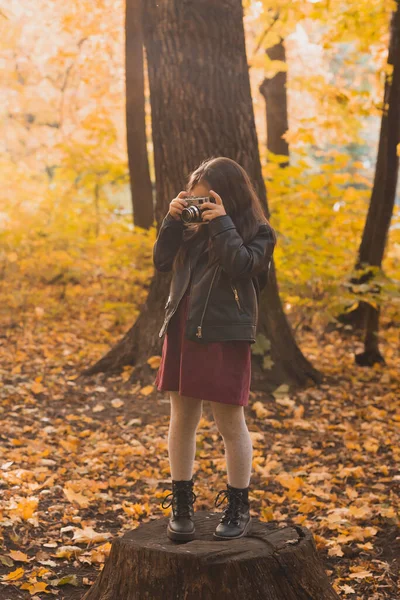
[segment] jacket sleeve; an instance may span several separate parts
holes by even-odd
[[[156,241],[153,247],[153,262],[156,269],[162,272],[170,271],[172,268],[172,264],[182,242],[183,231],[185,226],[181,220],[177,220],[168,213],[167,214],[162,221]]]
[[[229,215],[221,215],[209,221],[209,233],[216,253],[225,272],[232,277],[236,278],[248,276],[253,276],[265,269],[272,257],[276,241],[274,233],[271,227],[265,223],[260,224],[259,231],[253,240],[246,245],[238,232],[234,223]]]

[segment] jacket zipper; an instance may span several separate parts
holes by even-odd
[[[257,328],[258,320],[258,304],[257,295],[254,283],[252,279],[251,282],[253,289],[255,301],[255,314],[256,320],[255,325]]]
[[[209,288],[208,293],[203,311],[201,318],[200,324],[197,328],[197,330],[196,337],[201,338],[202,338],[202,325],[204,317],[208,303],[211,291],[217,272],[219,268],[219,264],[215,269],[211,283]]]
[[[231,283],[231,288],[234,294],[235,299],[238,306],[239,311],[242,312],[244,312],[243,311],[239,298],[238,292],[236,287]]]

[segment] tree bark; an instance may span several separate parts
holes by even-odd
[[[356,271],[365,270],[361,276],[352,278],[351,283],[357,285],[364,283],[373,284],[373,273],[368,270],[369,266],[381,268],[395,201],[398,175],[399,159],[397,152],[397,147],[400,142],[400,1],[397,0],[397,10],[392,14],[388,60],[388,65],[393,68],[392,73],[386,76],[383,107],[377,160],[372,193],[366,221],[355,267]],[[361,365],[369,365],[375,362],[383,362],[378,345],[379,317],[378,310],[368,303],[362,301],[355,310],[340,316],[339,320],[344,323],[352,325],[355,329],[365,329],[365,351],[356,357],[357,363]]]
[[[144,71],[143,50],[142,11],[142,0],[126,0],[125,25],[125,62],[126,84],[126,114],[127,144],[134,225],[147,229],[152,226],[154,219],[152,183],[150,177],[146,140],[145,117]]]
[[[242,165],[247,171],[268,215],[265,185],[262,177],[246,57],[241,0],[226,0],[217,3],[212,0],[185,1],[171,0],[148,0],[145,6],[144,18],[151,98],[152,122],[157,201],[156,216],[158,224],[167,213],[169,202],[185,187],[187,175],[203,160],[212,156],[228,156]],[[283,383],[298,385],[320,380],[320,376],[298,348],[280,301],[274,267],[272,267],[269,282],[260,299],[259,333],[272,349],[266,351],[268,364],[265,369],[265,356],[254,355],[252,388],[270,390]],[[146,359],[154,354],[160,354],[160,344],[157,335],[163,321],[165,300],[168,294],[171,274],[156,272],[150,290],[148,300],[135,324],[120,343],[84,374],[119,368],[126,364],[136,364],[135,378],[145,376]]]
[[[287,83],[287,71],[281,71],[269,78],[265,78],[259,88],[260,92],[264,98],[266,103],[267,144],[267,149],[274,154],[287,157],[279,163],[282,168],[289,164],[289,146],[283,136],[288,130]],[[286,63],[286,56],[284,42],[282,39],[279,43],[267,49],[266,53],[271,60],[278,60]]]
[[[83,600],[141,600],[147,598],[154,600],[174,599],[207,600],[231,600],[235,598],[246,600],[338,600],[338,596],[331,586],[318,556],[314,540],[309,530],[296,525],[278,528],[274,524],[261,522],[253,517],[251,533],[240,539],[227,541],[215,541],[212,535],[219,521],[219,513],[204,511],[196,511],[194,518],[197,539],[183,544],[170,541],[166,534],[168,516],[142,525],[136,529],[113,541],[111,551],[103,569],[92,587],[85,595]]]

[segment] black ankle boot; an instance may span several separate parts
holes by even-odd
[[[226,540],[239,538],[244,536],[249,532],[251,525],[251,518],[249,510],[249,504],[248,495],[249,487],[245,488],[236,488],[227,484],[227,489],[219,492],[215,500],[215,506],[219,506],[224,500],[228,499],[228,506],[225,508],[224,513],[213,535],[214,538]],[[220,496],[224,497],[218,502]]]
[[[172,514],[169,521],[167,529],[167,534],[170,539],[178,541],[189,541],[195,538],[195,527],[192,518],[194,514],[193,504],[196,499],[196,494],[192,491],[193,483],[193,478],[190,480],[172,480],[172,492],[165,497],[161,504],[162,508],[167,508],[172,505]],[[167,499],[170,499],[169,503],[165,504]]]

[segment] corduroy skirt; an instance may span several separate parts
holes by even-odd
[[[176,311],[170,319],[164,338],[160,365],[155,380],[155,385],[159,391],[177,391],[181,395],[226,404],[248,406],[251,376],[251,342],[240,340],[204,343],[200,343],[187,339],[184,333],[190,296],[189,288],[182,298]]]

